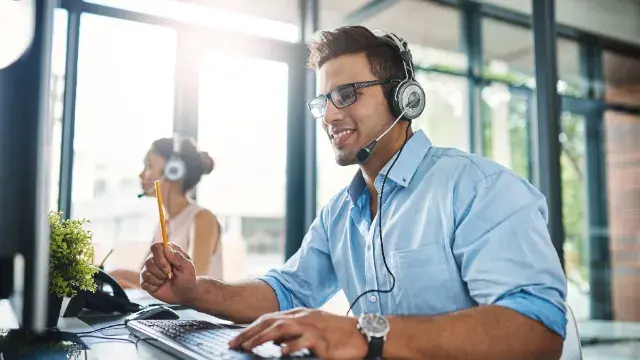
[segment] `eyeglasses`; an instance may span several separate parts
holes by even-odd
[[[374,80],[372,81],[358,82],[341,85],[336,88],[327,94],[320,95],[308,102],[308,109],[315,118],[320,118],[325,115],[329,99],[336,108],[340,109],[351,105],[357,101],[357,90],[368,87],[385,84],[396,80]]]

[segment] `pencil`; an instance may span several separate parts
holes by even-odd
[[[163,203],[161,192],[160,182],[161,181],[157,180],[154,182],[155,188],[159,214],[163,245],[166,248],[168,245],[168,239],[166,226],[164,214]],[[168,273],[169,277],[171,277],[171,273]]]

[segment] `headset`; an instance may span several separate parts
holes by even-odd
[[[374,34],[385,41],[393,48],[398,50],[404,66],[405,78],[392,91],[392,96],[390,100],[391,109],[394,116],[406,120],[410,121],[420,116],[424,110],[426,102],[426,96],[424,91],[420,84],[415,79],[415,75],[414,66],[412,60],[412,55],[408,47],[407,42],[392,33],[386,33],[377,29]]]
[[[390,127],[377,138],[356,153],[356,158],[361,164],[368,159],[373,149],[380,139],[384,136],[402,119],[409,121],[409,126],[407,127],[405,139],[395,158],[384,175],[380,191],[380,199],[382,199],[386,181],[391,170],[400,156],[408,140],[411,121],[421,115],[424,110],[426,102],[426,96],[424,90],[416,80],[410,51],[406,42],[392,33],[386,33],[379,31],[373,31],[374,34],[385,41],[398,50],[403,62],[405,73],[405,79],[400,82],[391,92],[392,96],[388,101],[393,115],[397,117]],[[382,220],[382,201],[378,201],[378,232],[380,244],[380,249],[385,267],[392,279],[392,283],[390,289],[373,289],[367,290],[358,295],[355,300],[351,303],[347,312],[347,316],[358,301],[364,296],[370,293],[391,293],[395,287],[396,280],[387,263],[384,251]]]
[[[387,33],[376,29],[373,33],[393,48],[397,50],[402,60],[405,73],[405,79],[400,81],[400,83],[391,89],[387,99],[392,113],[396,118],[392,125],[382,134],[356,153],[356,158],[360,164],[365,162],[369,157],[373,149],[380,139],[388,133],[396,124],[400,120],[405,120],[410,122],[421,115],[425,108],[426,102],[426,95],[422,87],[415,79],[415,73],[411,54],[407,42],[392,33]]]
[[[173,151],[170,157],[166,162],[163,170],[163,174],[164,178],[170,181],[175,182],[181,180],[185,177],[186,173],[186,163],[182,160],[180,152],[181,146],[181,140],[179,134],[176,132],[173,137]]]
[[[161,181],[165,179],[174,182],[181,180],[186,176],[186,164],[181,156],[181,140],[179,135],[176,131],[173,136],[173,150],[169,158],[165,163],[163,170],[163,174],[160,178]],[[156,188],[152,187],[143,190],[137,197],[141,198],[153,191]]]

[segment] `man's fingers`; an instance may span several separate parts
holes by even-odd
[[[277,321],[276,321],[269,327],[243,343],[242,346],[246,351],[268,342],[271,341],[285,342],[291,339],[303,336],[305,328],[292,319],[282,319]]]
[[[165,255],[164,247],[162,243],[154,243],[151,247],[151,252],[156,266],[160,269],[166,274],[168,274],[171,272],[171,268],[170,264]]]
[[[168,246],[172,248],[176,251],[182,254],[186,259],[191,260],[191,258],[187,253],[187,252],[178,245],[174,243],[169,243]]]
[[[141,283],[141,288],[151,294],[152,294],[156,293],[159,289],[159,287],[150,285],[151,284],[144,283],[142,285]]]
[[[165,280],[157,278],[157,277],[145,268],[141,274],[140,276],[141,282],[139,283],[143,284],[144,283],[159,287],[165,283],[166,279]]]
[[[239,346],[248,340],[252,338],[272,325],[275,321],[279,320],[275,317],[278,315],[274,314],[270,314],[264,315],[257,320],[249,326],[229,342],[229,347],[234,348]]]
[[[281,350],[283,355],[289,355],[295,352],[305,349],[312,351],[317,354],[323,353],[321,349],[317,349],[324,344],[323,340],[318,337],[315,332],[306,332],[301,336],[289,341],[284,342]]]
[[[150,256],[150,257],[145,261],[144,268],[154,276],[159,279],[164,281],[168,279],[168,275],[163,272],[156,264],[153,257]]]
[[[189,262],[188,258],[184,254],[180,252],[175,250],[171,245],[164,249],[164,254],[166,258],[172,267],[181,272],[185,271]]]

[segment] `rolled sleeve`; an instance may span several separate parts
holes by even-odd
[[[556,252],[551,242],[546,222],[547,210],[545,198],[535,187],[507,171],[501,171],[485,177],[476,183],[467,201],[459,204],[459,217],[454,240],[453,250],[463,278],[467,284],[471,297],[479,304],[505,306],[543,324],[550,329],[564,337],[566,330],[566,311],[564,302],[566,297],[566,279]]]
[[[550,329],[565,338],[567,321],[566,316],[566,308],[560,308],[555,304],[550,302],[544,298],[535,295],[526,291],[521,291],[504,297],[496,302],[495,305],[503,306],[518,312],[523,315],[542,323]]]
[[[324,209],[314,221],[306,235],[299,250],[280,268],[271,270],[259,279],[271,286],[277,296],[280,311],[284,311],[298,307],[317,308],[321,306],[338,291],[338,283],[329,250],[327,234],[325,230],[323,218],[324,214]]]

